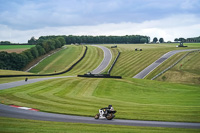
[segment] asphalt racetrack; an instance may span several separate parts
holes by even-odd
[[[104,119],[96,120],[92,117],[76,116],[60,114],[51,113],[35,111],[30,110],[26,110],[9,106],[7,105],[0,104],[0,116],[3,117],[7,117],[25,119],[39,120],[46,121],[68,122],[79,123],[99,124],[106,124],[119,125],[136,126],[140,126],[159,127],[163,127],[182,128],[196,128],[200,129],[200,123],[194,123],[176,122],[169,122],[155,121],[151,121],[131,120],[124,120],[120,119],[106,120]],[[40,81],[45,80],[56,78],[67,78],[72,76],[63,76],[61,77],[39,78],[37,79],[29,79],[26,83],[24,80],[15,82],[0,84],[0,90],[7,89],[14,87],[32,83]],[[107,67],[108,63],[103,63],[102,68],[97,71],[93,71],[94,73],[98,73]],[[110,60],[112,57],[109,56],[106,60]],[[108,57],[105,53],[104,60]],[[94,116],[95,114],[97,112],[94,112]],[[163,58],[162,56],[160,59]]]
[[[171,51],[165,54],[153,63],[147,67],[139,73],[132,78],[144,79],[142,78],[144,78],[151,72],[160,65],[166,60],[172,56],[180,52],[191,51],[200,50],[198,49],[187,49],[185,50],[177,50]]]
[[[104,58],[100,65],[94,70],[90,72],[93,74],[100,74],[103,70],[107,68],[108,64],[109,65],[112,58],[112,54],[110,50],[107,48],[103,46],[95,45],[91,45],[94,46],[98,47],[102,49],[104,53]]]
[[[49,121],[66,122],[79,123],[98,124],[106,124],[119,125],[136,126],[140,126],[159,127],[165,127],[184,128],[200,128],[200,123],[192,123],[174,122],[168,122],[150,121],[131,120],[122,120],[118,119],[108,120],[103,119],[97,120],[92,117],[75,116],[69,115],[58,114],[41,112],[33,111],[29,110],[25,110],[12,107],[0,104],[0,116],[4,117],[8,117],[24,119],[40,120],[45,121]]]

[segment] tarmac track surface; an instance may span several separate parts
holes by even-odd
[[[183,128],[200,128],[200,123],[194,123],[176,122],[170,122],[154,121],[150,121],[130,120],[115,119],[111,120],[103,120],[105,119],[96,120],[92,117],[75,116],[69,115],[60,114],[41,112],[33,111],[29,110],[25,110],[17,108],[12,107],[7,105],[0,104],[0,116],[3,117],[7,117],[25,119],[39,120],[48,121],[67,122],[80,123],[99,124],[106,124],[119,125],[136,126],[140,126],[159,127],[164,127]],[[24,80],[15,82],[0,84],[0,90],[6,89],[14,87],[32,83],[40,81],[45,80],[56,78],[62,78],[73,77],[71,76],[64,76],[60,77],[51,77],[47,78],[29,79],[26,83]],[[103,68],[98,71],[95,72],[99,72],[103,70]],[[107,67],[107,63],[105,63],[104,66]],[[103,57],[106,58],[106,55]]]
[[[100,65],[94,70],[90,72],[93,74],[100,74],[103,70],[107,68],[108,64],[109,65],[112,58],[112,54],[110,50],[107,48],[103,46],[95,45],[91,45],[94,46],[98,47],[102,49],[104,53],[104,58]]]
[[[151,72],[160,65],[166,60],[172,56],[180,52],[191,51],[200,50],[198,49],[186,49],[184,50],[177,50],[171,51],[165,54],[153,63],[147,67],[139,73],[132,78],[144,79],[142,78],[144,78]]]
[[[45,121],[49,121],[66,122],[79,123],[98,124],[105,124],[120,125],[135,126],[139,126],[158,127],[164,127],[183,128],[200,128],[200,123],[193,123],[175,122],[167,122],[153,121],[149,121],[131,120],[125,120],[117,119],[109,120],[101,119],[97,120],[92,117],[88,117],[78,116],[67,115],[51,113],[40,112],[28,110],[25,110],[12,107],[5,105],[0,104],[0,116],[4,117],[8,117],[24,119],[40,120]]]

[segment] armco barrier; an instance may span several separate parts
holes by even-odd
[[[109,75],[112,70],[114,66],[117,61],[118,57],[119,59],[120,53],[118,50],[118,54],[113,63],[108,71],[108,73]]]
[[[95,78],[117,78],[121,79],[123,77],[119,76],[110,76],[110,74],[85,74],[83,75],[77,75],[78,77],[82,77]]]
[[[66,70],[58,73],[48,74],[34,75],[0,75],[0,78],[7,77],[21,77],[34,76],[53,76],[63,74],[70,71],[73,67],[79,63],[85,56],[87,52],[87,48],[88,50],[87,46],[84,47],[86,47],[83,55],[80,59],[69,68]]]
[[[197,50],[189,52],[186,54],[173,64],[158,74],[151,79],[152,80],[156,79],[158,77],[173,67],[177,64],[188,55],[193,52],[200,51],[200,50]]]

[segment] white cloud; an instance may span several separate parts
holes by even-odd
[[[186,1],[182,1],[180,4],[181,8],[184,9],[193,9],[196,5],[197,3],[198,5],[198,0],[184,0]]]
[[[88,26],[76,26],[54,27],[47,27],[39,29],[33,30],[14,30],[6,26],[2,25],[0,25],[0,41],[5,40],[11,41],[14,42],[25,42],[33,36],[37,38],[41,36],[52,35],[136,35],[134,34],[145,35],[150,36],[152,40],[154,36],[158,38],[163,37],[165,41],[171,40],[172,41],[176,38],[182,37],[186,38],[200,36],[200,30],[199,32],[200,26],[200,19],[197,17],[193,15],[188,14],[186,15],[175,15],[164,19],[148,21],[145,21],[141,23],[123,22],[125,23],[106,23],[98,25]]]

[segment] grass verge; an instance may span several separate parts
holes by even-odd
[[[168,133],[172,132],[177,133],[188,133],[186,132],[194,133],[198,133],[200,129],[188,129],[174,128],[170,128],[150,127],[139,127],[129,126],[111,125],[87,124],[77,123],[57,122],[42,121],[32,120],[19,119],[11,118],[0,117],[0,132],[8,133],[12,132],[29,133],[41,132],[52,133],[58,132],[77,133],[100,133],[105,132],[116,133],[136,132],[153,133],[160,133],[160,132],[164,133]]]

